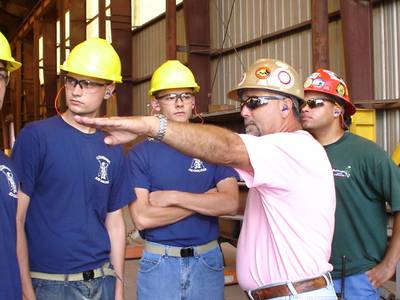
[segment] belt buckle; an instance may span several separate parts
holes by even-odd
[[[180,253],[181,257],[193,257],[194,255],[194,250],[191,246],[191,248],[181,248]]]
[[[85,281],[89,281],[93,279],[94,279],[94,270],[88,270],[90,271],[85,271],[81,274],[83,274],[83,280]]]

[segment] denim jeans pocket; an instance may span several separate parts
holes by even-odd
[[[45,299],[49,300],[56,299],[57,299],[58,295],[63,295],[65,287],[65,282],[61,281],[42,280],[40,279],[32,279],[32,284],[36,295],[36,299],[40,300]]]
[[[360,274],[359,282],[360,282],[360,286],[362,286],[362,290],[366,292],[366,293],[370,293],[370,295],[376,295],[379,293],[379,289],[374,287],[371,282],[366,272],[362,274]],[[363,286],[361,283],[364,282]]]
[[[157,254],[153,254],[146,251],[144,251],[141,259],[139,265],[139,272],[145,273],[150,272],[154,270],[160,265],[162,258],[163,257]]]
[[[32,284],[35,290],[36,289],[51,287],[64,286],[66,283],[63,281],[59,281],[47,280],[32,278]],[[67,283],[68,285],[68,282]]]
[[[219,248],[217,247],[205,253],[200,256],[200,260],[205,267],[211,270],[216,271],[222,271],[224,267],[222,254]]]

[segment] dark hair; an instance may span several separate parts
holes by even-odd
[[[292,110],[297,120],[300,121],[300,104],[302,100],[297,97],[290,95],[287,96],[292,100],[293,106],[292,105]]]

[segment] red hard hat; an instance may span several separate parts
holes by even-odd
[[[318,69],[307,78],[304,84],[304,91],[313,91],[325,93],[332,95],[339,98],[343,100],[345,104],[345,114],[349,116],[353,115],[356,111],[356,107],[354,105],[351,101],[349,97],[348,89],[346,83],[335,73],[329,70],[323,69]]]

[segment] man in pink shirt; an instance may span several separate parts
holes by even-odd
[[[125,143],[143,134],[154,137],[184,153],[210,162],[235,167],[250,189],[248,196],[241,234],[238,241],[237,267],[239,284],[247,293],[250,299],[291,299],[295,296],[299,299],[337,299],[329,272],[333,269],[329,262],[334,224],[335,198],[334,183],[330,163],[322,146],[308,133],[302,130],[299,120],[299,105],[304,95],[301,81],[296,71],[284,62],[272,59],[260,59],[246,71],[237,87],[228,93],[228,97],[241,102],[241,114],[244,119],[247,134],[239,135],[225,129],[211,125],[183,124],[173,122],[161,117],[101,118],[96,119],[76,118],[78,122],[105,130],[109,134],[105,141],[110,144]]]

